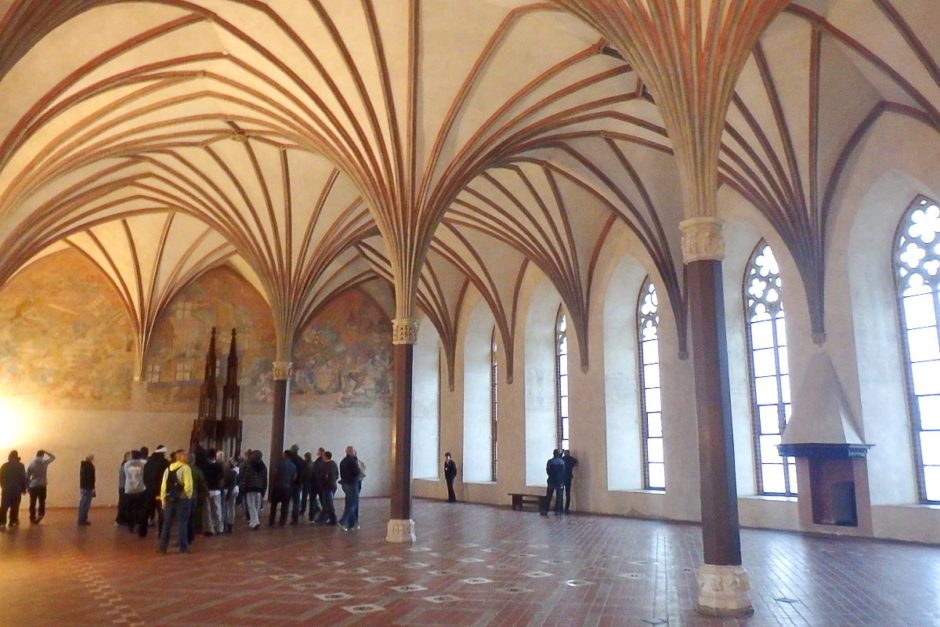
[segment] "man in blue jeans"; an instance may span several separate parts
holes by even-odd
[[[340,480],[345,496],[345,505],[344,512],[339,522],[341,528],[345,531],[358,528],[359,495],[361,476],[360,466],[353,446],[346,446],[346,455],[339,465]]]
[[[162,481],[159,499],[163,505],[164,515],[164,523],[161,531],[158,552],[166,553],[169,542],[170,532],[175,518],[178,530],[180,553],[188,552],[189,544],[188,524],[192,508],[192,501],[194,484],[192,471],[188,463],[188,455],[184,450],[180,449],[173,454],[171,464],[165,472]],[[174,479],[170,478],[171,473],[175,475]]]
[[[94,463],[94,455],[89,455],[80,463],[80,499],[77,524],[80,526],[89,526],[88,516],[91,502],[95,495],[95,489],[96,477]]]

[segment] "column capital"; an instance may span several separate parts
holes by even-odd
[[[292,371],[292,362],[286,361],[274,361],[272,365],[272,375],[274,380],[287,380],[291,377]]]
[[[697,576],[699,590],[698,595],[698,610],[704,614],[719,616],[733,616],[748,615],[754,612],[749,597],[749,576],[746,570],[740,565],[721,565],[703,564],[699,569]]]
[[[396,345],[401,344],[414,344],[417,342],[418,322],[416,319],[408,318],[396,318],[392,320],[392,344]]]
[[[723,221],[714,217],[694,217],[682,221],[678,224],[682,233],[681,245],[683,260],[685,264],[703,260],[722,260],[725,254],[724,245],[724,239],[722,233]]]

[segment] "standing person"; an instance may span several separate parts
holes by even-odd
[[[208,463],[203,470],[208,490],[205,510],[204,531],[206,535],[222,534],[224,530],[222,508],[222,492],[225,480],[224,453],[215,451],[210,449],[208,453]]]
[[[297,525],[300,513],[302,497],[304,460],[299,454],[299,445],[293,444],[290,449],[290,459],[295,469],[293,482],[291,486],[290,498],[291,508],[291,525]]]
[[[337,521],[334,504],[334,496],[339,475],[339,471],[336,463],[332,459],[332,453],[329,451],[324,451],[324,459],[319,476],[320,494],[322,510],[318,521],[328,525],[336,525]]]
[[[126,505],[125,517],[130,533],[137,531],[140,536],[141,525],[146,529],[146,489],[144,481],[144,471],[146,462],[141,457],[140,450],[131,452],[131,458],[124,467],[125,484],[124,488]]]
[[[321,489],[321,474],[323,465],[325,461],[324,457],[325,451],[322,447],[317,449],[317,456],[312,465],[311,492],[311,501],[308,518],[310,524],[314,524],[322,510]]]
[[[574,467],[578,464],[578,460],[571,455],[570,450],[566,449],[563,452],[563,459],[565,466],[565,477],[564,486],[565,496],[564,513],[568,514],[570,509],[571,495],[571,491],[573,479],[573,473]]]
[[[96,496],[95,488],[96,480],[96,476],[94,464],[94,455],[90,454],[80,464],[80,499],[78,511],[78,519],[77,524],[80,526],[87,526],[91,524],[88,519],[88,515],[92,499]]]
[[[19,527],[19,509],[22,497],[28,490],[28,482],[26,470],[20,459],[17,450],[12,450],[8,456],[8,462],[0,466],[0,529],[7,525],[9,511],[9,528]]]
[[[279,524],[282,528],[286,524],[288,507],[292,505],[293,499],[293,492],[296,485],[297,471],[292,458],[294,451],[285,449],[281,460],[274,468],[274,474],[271,488],[272,492],[270,499],[271,510],[269,516],[269,527],[274,525],[279,503],[281,508]]]
[[[159,495],[164,510],[165,518],[163,527],[161,531],[158,552],[166,554],[170,537],[171,529],[175,520],[177,525],[179,549],[182,554],[189,550],[189,521],[194,493],[194,484],[192,471],[188,463],[188,455],[184,450],[180,449],[173,454],[171,463],[164,474]]]
[[[208,463],[206,450],[197,444],[192,456],[195,461],[190,467],[193,478],[194,491],[189,521],[189,541],[191,545],[194,541],[197,535],[203,533],[203,524],[208,492],[204,471]]]
[[[57,458],[51,453],[40,449],[27,468],[27,476],[29,483],[29,489],[30,503],[29,508],[31,524],[37,524],[44,518],[48,481],[47,477],[48,467]]]
[[[239,472],[239,491],[243,496],[249,520],[249,528],[256,531],[260,526],[259,514],[262,500],[267,488],[267,469],[263,461],[261,451],[251,451],[251,456],[245,462],[243,467]]]
[[[362,472],[353,446],[346,446],[346,455],[339,465],[340,480],[345,496],[344,512],[339,521],[340,527],[345,531],[358,528],[359,493],[361,488],[361,482]]]
[[[140,537],[145,537],[149,525],[154,524],[155,519],[158,527],[158,534],[162,532],[164,514],[159,496],[163,477],[170,463],[165,456],[167,448],[161,443],[146,461],[144,468],[144,477],[146,506],[145,513],[147,523],[139,531]]]
[[[224,533],[232,533],[234,528],[236,505],[238,501],[239,491],[238,485],[239,469],[233,460],[229,459],[225,465],[225,472],[223,482],[223,507]]]
[[[300,475],[302,492],[301,490],[300,516],[306,516],[309,506],[312,510],[315,500],[315,496],[312,491],[313,489],[313,462],[312,455],[309,451],[304,453],[303,462],[303,468]]]
[[[126,451],[119,466],[118,477],[118,504],[116,516],[114,523],[116,527],[127,523],[127,505],[125,493],[125,488],[126,478],[124,472],[124,466],[131,458],[131,451]]]
[[[457,467],[452,457],[450,452],[445,452],[445,459],[443,469],[448,491],[448,502],[452,503],[456,502],[456,497],[454,489],[454,481],[457,475]]]
[[[560,450],[554,449],[552,458],[548,460],[546,465],[547,481],[547,492],[544,507],[539,513],[546,516],[550,508],[553,493],[555,497],[555,513],[559,514],[563,513],[563,496],[565,473],[565,466]]]

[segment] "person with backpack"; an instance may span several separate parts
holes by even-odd
[[[141,454],[139,450],[134,450],[131,455],[131,459],[124,464],[124,470],[125,484],[124,489],[126,509],[126,522],[131,533],[136,531],[140,536],[141,524],[146,528],[146,491],[144,479],[145,460],[141,459]]]
[[[179,449],[173,455],[170,465],[164,474],[159,498],[164,510],[164,524],[160,536],[158,552],[166,554],[169,541],[171,529],[175,520],[178,530],[180,553],[186,553],[189,548],[189,520],[191,512],[194,489],[194,483],[192,471],[188,463],[188,456],[185,450]]]

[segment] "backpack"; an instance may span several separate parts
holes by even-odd
[[[166,481],[165,500],[168,502],[174,501],[180,498],[184,492],[184,487],[182,482],[179,477],[178,472],[182,465],[174,471],[168,468],[167,471]]]

